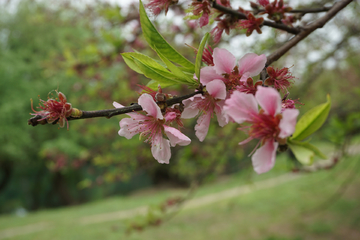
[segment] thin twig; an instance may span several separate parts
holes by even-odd
[[[296,35],[296,34],[300,33],[301,30],[298,28],[290,27],[286,25],[285,24],[272,22],[273,21],[264,20],[262,25],[282,30]],[[225,7],[221,5],[216,4],[215,0],[212,7],[220,11],[231,15],[239,19],[247,19],[247,17],[244,13],[234,10],[230,8]]]
[[[87,111],[82,111],[82,116],[77,118],[73,117],[68,117],[67,119],[68,121],[82,119],[92,118],[103,117],[110,118],[114,116],[133,112],[140,111],[142,110],[142,107],[138,104],[137,103],[130,106],[128,106],[121,108],[107,109],[103,110]],[[200,91],[196,91],[196,92],[182,96],[178,97],[175,97],[166,101],[167,105],[167,106],[171,106],[175,104],[180,103],[184,100],[194,96],[194,95],[203,93]],[[46,119],[39,121],[37,121],[41,119],[44,117],[37,115],[32,118],[28,120],[28,125],[36,126],[39,124],[43,125],[47,124]]]
[[[278,49],[270,55],[267,57],[267,61],[266,66],[268,66],[279,59],[281,57],[293,47],[302,40],[317,29],[322,27],[330,20],[340,11],[353,1],[354,0],[342,0],[342,1],[335,3],[327,13],[322,17],[310,24],[302,28],[301,32],[295,36]]]
[[[306,9],[296,9],[288,11],[288,13],[301,13],[301,15],[304,15],[310,13],[317,13],[326,12],[332,8],[330,7],[320,7],[322,8]],[[259,9],[252,12],[259,13],[266,11],[265,9]]]

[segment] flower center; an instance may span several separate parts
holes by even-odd
[[[163,120],[161,120],[153,118],[154,119],[148,119],[142,122],[139,122],[140,126],[138,130],[138,131],[140,134],[140,139],[146,138],[145,139],[144,143],[145,142],[151,143],[153,138],[154,139],[156,138],[154,137],[160,133],[161,134],[162,134],[163,124]]]
[[[252,138],[255,138],[265,140],[272,139],[276,139],[278,135],[280,132],[279,124],[282,117],[282,115],[280,114],[273,116],[262,113],[260,113],[254,116],[252,127],[251,125],[250,129],[249,134]]]
[[[231,73],[224,73],[223,75],[225,80],[224,82],[226,86],[226,89],[231,92],[238,86],[242,85],[240,81],[240,80],[242,76],[239,72],[238,67],[239,66],[235,66]]]

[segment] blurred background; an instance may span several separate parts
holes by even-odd
[[[300,109],[301,114],[326,101],[326,94],[331,94],[332,108],[327,122],[310,140],[330,157],[326,162],[317,161],[313,167],[303,167],[287,152],[279,154],[274,171],[258,176],[253,171],[249,154],[256,145],[256,141],[241,147],[237,144],[246,137],[232,125],[221,128],[214,122],[205,141],[201,143],[196,139],[193,130],[197,120],[186,121],[184,133],[193,140],[190,146],[172,148],[172,157],[169,165],[160,165],[152,157],[149,146],[135,138],[128,140],[118,135],[120,116],[109,119],[94,119],[71,121],[69,131],[54,125],[32,127],[27,125],[31,110],[30,98],[37,106],[39,97],[45,100],[57,90],[65,94],[72,106],[84,110],[111,109],[113,100],[125,105],[138,101],[139,84],[146,85],[148,80],[127,67],[120,54],[134,50],[155,57],[142,35],[138,14],[138,1],[62,1],[0,0],[0,222],[0,239],[134,239],[360,239],[360,166],[358,153],[360,148],[360,40],[360,22],[356,16],[360,9],[354,2],[323,28],[315,32],[275,63],[275,67],[290,67],[296,78],[290,97],[305,104]],[[183,21],[184,11],[191,1],[179,1],[179,5],[172,6],[166,16],[150,17],[156,27],[169,43],[189,59],[195,61],[195,52],[184,43],[197,47],[204,33],[210,31],[214,25],[199,29],[194,22]],[[263,34],[246,37],[244,30],[233,30],[216,46],[226,48],[239,58],[248,52],[269,54],[281,45],[291,35],[263,27]],[[321,7],[332,1],[289,1],[294,9]],[[164,213],[163,208],[181,204],[188,197],[191,204],[176,215]],[[173,87],[167,91],[175,95],[187,94],[192,91],[184,87]],[[321,14],[308,14],[303,17],[304,23],[318,18]],[[240,6],[249,9],[249,2],[231,1],[233,7]],[[237,189],[234,194],[225,191],[230,189]],[[149,211],[142,208],[150,205]]]

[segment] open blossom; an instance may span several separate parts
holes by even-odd
[[[40,99],[39,107],[42,111],[36,111],[33,107],[33,103],[31,99],[31,106],[33,111],[35,112],[30,115],[38,115],[42,117],[42,118],[37,121],[40,121],[46,119],[47,123],[52,123],[58,120],[59,125],[61,128],[65,126],[65,122],[67,122],[67,127],[69,130],[69,124],[67,118],[71,115],[72,111],[72,107],[71,103],[68,103],[66,97],[63,93],[59,92],[57,92],[58,96],[58,98],[54,99],[55,98],[50,98],[46,101]]]
[[[207,85],[210,82],[216,79],[222,80],[225,83],[227,91],[231,91],[230,92],[246,82],[248,78],[258,75],[262,70],[265,66],[267,60],[265,54],[259,55],[252,53],[246,53],[237,63],[235,56],[225,49],[215,48],[213,52],[213,58],[214,66],[208,66],[201,69],[200,81],[203,85]]]
[[[197,123],[195,127],[195,133],[199,140],[202,142],[205,138],[208,132],[209,127],[212,116],[216,114],[218,122],[221,127],[225,126],[227,123],[226,119],[223,114],[222,110],[226,96],[226,89],[224,83],[220,80],[215,80],[206,85],[206,93],[202,96],[195,96],[191,98],[187,99],[183,101],[184,106],[184,110],[181,117],[186,119],[194,117],[200,113]]]
[[[248,129],[249,138],[238,144],[243,144],[248,142],[253,139],[259,139],[262,146],[256,150],[252,157],[252,161],[254,169],[259,174],[269,171],[275,164],[276,151],[280,143],[282,145],[286,143],[286,138],[288,137],[295,131],[296,119],[299,113],[298,109],[285,109],[282,113],[282,103],[280,95],[275,89],[259,86],[255,96],[237,91],[234,92],[229,99],[225,101],[224,112],[234,121],[240,124],[244,122],[252,123],[247,127],[243,127],[242,130]],[[258,103],[262,107],[258,111]]]
[[[163,115],[159,106],[155,102],[152,96],[148,94],[143,94],[138,98],[138,103],[147,114],[145,115],[138,113],[127,113],[131,118],[125,118],[120,121],[120,126],[119,135],[131,139],[134,135],[139,134],[141,138],[146,138],[145,142],[151,143],[151,152],[155,159],[160,163],[167,163],[168,165],[171,156],[170,145],[173,147],[177,145],[184,146],[190,144],[191,140],[177,129],[166,125],[172,122],[177,118],[177,114],[174,112],[169,112]],[[114,102],[114,107],[119,108],[123,107],[120,103]],[[168,139],[164,138],[165,135]]]

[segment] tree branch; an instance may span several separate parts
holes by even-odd
[[[128,106],[121,108],[107,109],[103,110],[87,111],[82,111],[81,109],[82,114],[79,118],[71,117],[71,116],[67,118],[68,121],[82,119],[92,118],[103,117],[110,118],[114,116],[133,112],[140,111],[142,110],[142,107],[136,103],[129,106]],[[167,106],[171,106],[175,104],[180,103],[184,100],[194,96],[194,95],[204,93],[201,91],[196,91],[196,92],[182,96],[169,99],[166,102]],[[39,124],[43,125],[48,124],[46,120],[47,119],[43,119],[43,116],[37,115],[28,120],[28,125],[35,126]],[[58,122],[56,121],[51,124],[55,124]],[[44,120],[39,120],[42,119]]]
[[[281,23],[276,23],[271,21],[265,20],[264,21],[262,25],[282,30],[296,35],[297,34],[301,31],[299,28],[290,27]],[[219,5],[214,1],[212,7],[220,11],[231,15],[239,19],[247,19],[247,17],[244,13],[240,12],[237,11],[230,8],[225,7],[221,5]]]
[[[288,12],[291,13],[302,13],[304,15],[308,13],[315,13],[326,12],[330,10],[332,8],[330,7],[321,7],[323,8],[311,9],[299,9],[295,10],[295,9]]]
[[[342,1],[335,3],[327,13],[322,17],[310,24],[302,28],[300,33],[295,36],[287,42],[277,50],[267,57],[267,61],[266,66],[268,66],[279,59],[282,56],[298,43],[305,38],[311,33],[316,30],[316,29],[321,28],[330,20],[340,11],[353,1],[354,0],[342,0]]]
[[[301,13],[301,15],[304,15],[308,13],[317,13],[326,12],[332,8],[330,7],[320,7],[322,8],[310,9],[295,9],[288,12],[289,13]],[[255,10],[254,13],[260,13],[266,11],[263,9],[258,9],[260,10]]]

